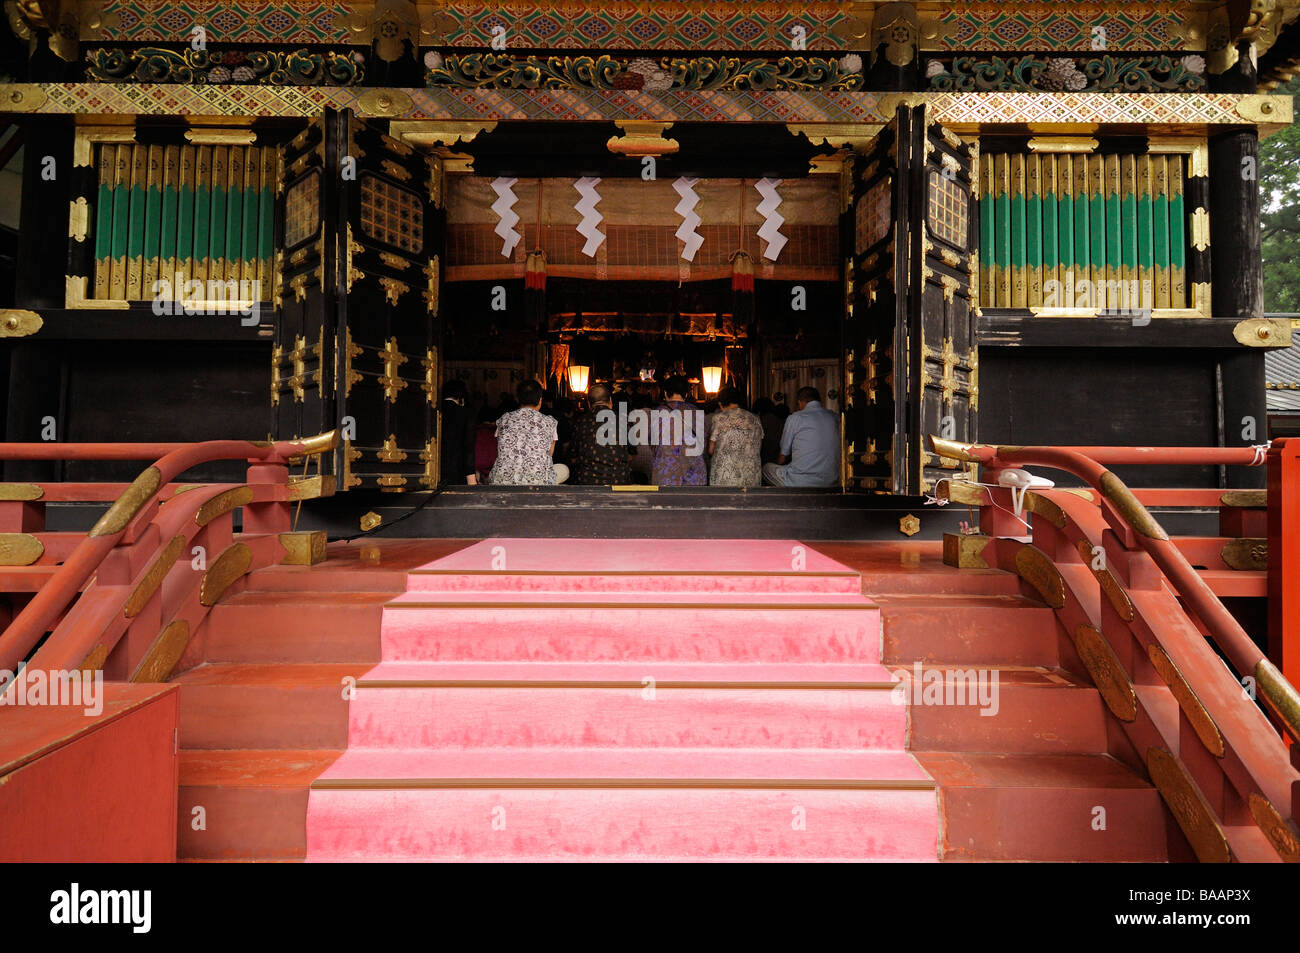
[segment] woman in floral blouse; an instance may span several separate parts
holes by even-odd
[[[565,482],[569,475],[568,466],[552,463],[552,457],[558,436],[557,421],[553,417],[540,413],[543,393],[542,386],[535,380],[524,380],[515,391],[521,408],[498,418],[496,431],[498,448],[496,460],[490,472],[489,483],[499,485],[553,485]]]
[[[761,450],[764,430],[758,417],[740,407],[740,394],[735,388],[726,388],[719,396],[720,411],[713,417],[709,443],[711,459],[709,484],[716,486],[756,487],[761,485]]]

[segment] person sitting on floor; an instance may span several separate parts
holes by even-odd
[[[657,486],[707,486],[707,467],[702,451],[706,436],[703,431],[701,411],[684,399],[690,383],[683,376],[675,375],[667,379],[663,385],[664,403],[651,412],[651,438],[653,445],[652,480]]]
[[[718,399],[721,408],[713,418],[710,431],[709,450],[711,456],[709,485],[719,486],[758,487],[761,483],[761,452],[763,429],[758,417],[740,407],[741,398],[737,389],[728,387],[722,391]]]
[[[445,484],[460,485],[476,483],[474,452],[475,430],[470,423],[466,406],[468,390],[464,380],[453,379],[446,382],[443,389],[443,400],[440,408],[441,418],[441,438],[443,450],[441,460],[441,482]]]
[[[758,417],[763,429],[763,437],[761,455],[763,463],[775,463],[780,455],[780,443],[783,430],[784,420],[777,412],[776,405],[770,397],[761,397],[754,402],[751,412]]]
[[[821,405],[819,391],[812,387],[803,387],[796,393],[797,410],[787,418],[783,430],[778,462],[763,465],[763,478],[771,485],[789,487],[827,487],[838,484],[840,476],[840,425],[836,415]]]
[[[606,384],[594,383],[588,390],[589,407],[585,412],[578,414],[574,422],[571,446],[571,461],[573,465],[573,483],[581,485],[625,485],[631,481],[629,448],[614,441],[601,439],[602,424],[613,414],[610,389]],[[608,432],[607,425],[602,428]]]
[[[501,415],[496,428],[498,451],[488,482],[497,485],[553,485],[565,482],[570,474],[566,465],[553,463],[552,457],[558,436],[557,423],[554,417],[540,413],[543,395],[543,385],[532,379],[522,381],[515,392],[521,408]]]

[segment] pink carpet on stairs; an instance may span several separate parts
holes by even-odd
[[[382,663],[360,680],[349,706],[349,750],[313,784],[306,822],[309,861],[433,861],[936,860],[938,819],[934,783],[906,751],[907,709],[891,700],[889,675],[880,664],[880,612],[861,595],[858,574],[797,541],[494,539],[481,542],[411,572],[408,590],[383,610]]]

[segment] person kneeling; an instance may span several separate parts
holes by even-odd
[[[489,483],[496,485],[553,485],[563,483],[569,478],[568,466],[553,463],[552,458],[558,437],[557,419],[540,412],[543,394],[542,384],[530,379],[522,381],[515,390],[520,409],[502,415],[497,422],[496,433],[498,448],[497,456],[489,476]]]

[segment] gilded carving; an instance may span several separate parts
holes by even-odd
[[[1146,761],[1151,780],[1170,809],[1200,862],[1227,863],[1231,861],[1231,853],[1222,829],[1207,800],[1178,759],[1164,748],[1150,747],[1146,753]]]
[[[406,362],[408,358],[400,352],[396,338],[392,336],[380,352],[384,367],[381,381],[385,395],[389,403],[395,403],[399,392],[407,386],[407,382],[399,376],[399,367]]]
[[[1147,646],[1148,656],[1154,668],[1171,691],[1187,719],[1206,748],[1217,757],[1222,758],[1226,750],[1221,733],[1208,712],[1177,666],[1160,645],[1152,643]]]
[[[160,588],[167,575],[174,566],[186,543],[185,536],[178,535],[172,538],[167,545],[150,566],[135,588],[124,606],[124,613],[127,618],[133,618],[142,612],[152,597]]]
[[[163,629],[150,647],[131,677],[131,682],[159,682],[166,681],[188,645],[190,634],[189,623],[183,619],[176,619]]]
[[[223,551],[210,565],[204,574],[200,590],[200,605],[210,607],[216,603],[230,586],[247,572],[251,565],[252,552],[246,544],[237,541]]]
[[[44,545],[37,536],[26,533],[0,533],[0,566],[29,566],[39,560],[44,553]]]
[[[1136,719],[1137,705],[1135,689],[1109,643],[1097,629],[1089,625],[1081,624],[1074,629],[1072,641],[1090,676],[1110,711],[1122,721],[1131,722]]]
[[[377,452],[377,457],[381,462],[390,463],[402,462],[407,458],[407,454],[398,448],[395,434],[390,434],[385,440],[380,451]]]
[[[153,497],[161,486],[161,473],[156,466],[151,466],[142,472],[111,506],[107,512],[99,519],[89,533],[91,538],[118,534],[126,529],[129,524]]]

